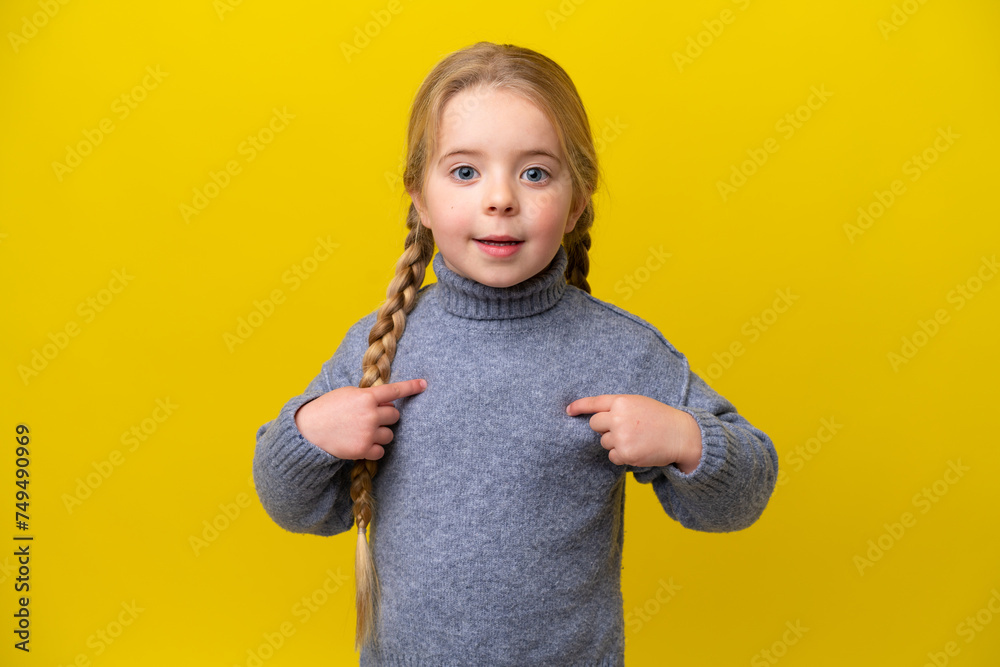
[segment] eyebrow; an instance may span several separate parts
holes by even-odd
[[[518,157],[540,155],[546,156],[556,161],[556,163],[561,164],[561,161],[558,156],[547,150],[537,148],[520,151],[517,155]],[[460,154],[482,157],[483,153],[481,151],[466,149],[456,149],[450,151],[442,156],[439,161],[439,164],[449,157]]]

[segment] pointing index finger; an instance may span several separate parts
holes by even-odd
[[[597,395],[599,396],[586,397],[575,400],[567,406],[567,414],[574,416],[581,414],[591,414],[601,412],[609,411],[611,407],[611,403],[615,396],[613,395]]]
[[[427,386],[427,382],[422,379],[412,379],[410,380],[396,382],[374,386],[369,388],[377,402],[380,404],[389,403],[396,399],[413,395],[422,392]]]

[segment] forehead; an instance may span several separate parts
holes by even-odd
[[[461,148],[545,148],[555,153],[559,151],[558,134],[546,115],[538,106],[519,94],[506,90],[495,90],[479,88],[465,90],[452,97],[444,107],[438,134],[439,149],[443,151]]]

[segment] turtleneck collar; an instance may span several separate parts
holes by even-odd
[[[437,282],[437,296],[442,307],[448,312],[459,317],[476,320],[496,320],[528,317],[539,314],[553,307],[560,300],[566,289],[565,271],[568,261],[565,249],[560,245],[557,252],[548,266],[533,277],[510,287],[492,287],[461,276],[447,267],[439,251],[433,259],[433,267]]]

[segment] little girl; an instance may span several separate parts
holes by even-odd
[[[332,536],[358,526],[357,597],[361,665],[623,665],[624,651],[623,603],[620,586],[626,472],[650,484],[668,515],[690,529],[719,532],[745,529],[761,515],[776,484],[777,458],[772,441],[689,369],[688,361],[650,323],[588,294],[588,254],[598,167],[589,122],[573,82],[553,60],[526,48],[481,42],[445,57],[424,80],[411,109],[404,183],[411,199],[405,245],[384,305],[355,323],[309,387],[258,430],[253,468],[257,491],[269,516],[286,530]],[[438,282],[421,287],[430,262]]]

